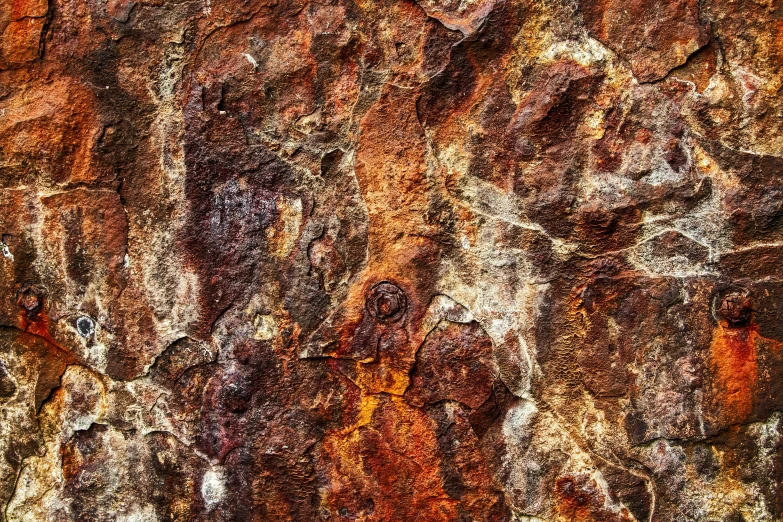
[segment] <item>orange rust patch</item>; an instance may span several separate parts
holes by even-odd
[[[40,17],[45,16],[48,9],[48,4],[47,0],[13,0],[12,8],[11,12],[12,20],[19,20],[28,17]]]
[[[40,37],[44,22],[44,18],[25,18],[18,21],[14,21],[9,24],[2,36],[0,40],[0,48],[2,51],[2,56],[7,63],[11,65],[20,65],[32,61],[37,58],[38,54]]]
[[[766,369],[759,367],[759,356],[765,352],[779,352],[783,343],[765,337],[760,334],[758,325],[752,324],[744,328],[730,328],[724,324],[719,324],[714,331],[710,351],[710,368],[713,381],[713,399],[717,417],[723,426],[745,422],[753,415],[757,400],[764,386],[759,381]]]
[[[757,389],[758,380],[757,341],[761,338],[756,325],[740,329],[733,329],[719,325],[714,331],[710,351],[711,355],[710,359],[714,384],[716,405],[720,410],[719,414],[724,422],[731,424],[742,422],[748,418],[752,412],[754,395]]]
[[[419,410],[408,406],[400,399],[387,396],[370,396],[363,401],[358,427],[345,434],[329,434],[324,441],[325,455],[330,463],[329,484],[321,500],[323,509],[334,508],[346,514],[370,520],[454,520],[457,515],[457,501],[448,497],[442,486],[438,471],[439,452],[432,421]]]
[[[776,26],[776,39],[775,37],[776,42],[777,54],[779,59],[783,59],[783,20],[780,20]]]
[[[50,334],[50,319],[47,313],[42,310],[38,310],[34,312],[29,312],[24,309],[20,309],[18,316],[18,328],[23,331],[34,335],[46,341],[45,345],[51,348],[54,355],[61,357],[65,354],[63,369],[64,372],[65,364],[77,362],[71,351],[57,343]]]

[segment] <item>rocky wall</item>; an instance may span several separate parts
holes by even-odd
[[[0,522],[25,521],[655,521],[783,521],[783,3],[777,0],[3,0],[0,4]]]

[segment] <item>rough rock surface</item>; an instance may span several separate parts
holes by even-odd
[[[0,521],[690,521],[783,521],[783,3],[770,0],[2,0],[0,11]]]

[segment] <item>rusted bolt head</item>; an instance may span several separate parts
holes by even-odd
[[[30,314],[35,314],[42,308],[42,299],[38,293],[33,289],[28,287],[22,289],[18,295],[17,301],[19,306]]]
[[[93,335],[95,330],[95,326],[94,322],[90,317],[86,316],[80,316],[76,321],[76,327],[77,331],[82,337],[87,338]]]
[[[717,320],[727,323],[731,327],[739,327],[747,325],[750,322],[753,310],[753,303],[749,291],[745,289],[732,288],[717,296],[714,307],[714,314]]]
[[[405,312],[407,305],[407,300],[402,290],[394,284],[387,282],[382,282],[373,286],[366,295],[366,308],[373,319],[380,323],[386,324],[395,322],[402,318]]]

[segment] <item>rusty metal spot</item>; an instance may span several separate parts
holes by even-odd
[[[738,287],[731,287],[716,296],[713,306],[713,314],[716,320],[726,324],[731,327],[741,327],[746,325],[751,321],[753,309],[753,302],[749,290]]]
[[[568,476],[559,478],[556,482],[556,486],[561,496],[576,505],[581,506],[586,504],[590,501],[589,491],[583,482],[581,483],[573,477]]]
[[[26,311],[29,316],[33,316],[41,310],[43,303],[43,298],[37,290],[29,286],[24,286],[19,292],[17,298],[17,303],[19,307]]]
[[[403,291],[397,286],[387,281],[383,281],[373,286],[366,295],[366,309],[374,320],[379,323],[388,324],[396,322],[402,318],[407,308],[407,300]]]

